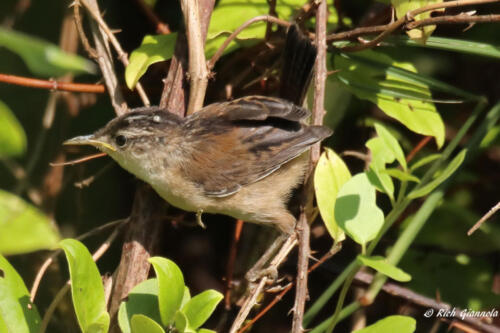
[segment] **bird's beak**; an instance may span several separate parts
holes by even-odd
[[[84,136],[80,136],[67,140],[63,142],[63,145],[90,145],[99,148],[104,148],[108,149],[112,151],[116,151],[115,147],[105,142],[98,140],[96,140],[94,135],[88,135]]]

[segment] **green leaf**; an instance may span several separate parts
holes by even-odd
[[[437,154],[433,154],[427,155],[423,157],[414,163],[410,166],[410,169],[412,172],[423,166],[424,166],[438,159],[443,155],[439,153],[435,153]]]
[[[416,72],[413,70],[409,70],[402,67],[390,66],[383,67],[380,62],[374,61],[366,57],[359,57],[352,53],[347,54],[343,53],[342,56],[348,59],[352,59],[365,65],[377,69],[381,69],[381,66],[386,72],[386,73],[392,77],[400,79],[413,84],[422,85],[427,86],[433,90],[443,92],[462,97],[468,100],[477,100],[481,97],[444,82],[435,79]]]
[[[39,328],[41,321],[39,314],[35,305],[30,300],[30,295],[22,279],[17,272],[4,257],[0,255],[0,332],[33,333],[39,332]]]
[[[158,282],[156,278],[154,278],[142,282],[133,288],[128,295],[126,300],[120,304],[118,315],[118,322],[122,333],[131,333],[131,326],[130,322],[132,317],[137,314],[142,314],[154,320],[158,323],[161,323],[161,319],[159,310],[158,295]]]
[[[52,249],[58,246],[59,236],[56,230],[54,230],[51,220],[36,208],[13,194],[0,190],[0,253],[9,255],[25,253],[45,249]]]
[[[184,288],[184,292],[183,297],[180,308],[183,308],[184,306],[191,298],[190,292],[188,287],[186,285]]]
[[[403,151],[397,140],[382,124],[376,123],[375,128],[378,135],[382,140],[387,148],[390,150],[395,158],[403,168],[404,170],[408,169]]]
[[[406,316],[397,315],[393,315],[382,319],[371,325],[362,329],[355,331],[357,333],[385,333],[389,332],[408,333],[413,333],[416,329],[416,320],[410,317]]]
[[[438,147],[441,147],[444,142],[444,124],[432,101],[432,96],[427,84],[415,81],[413,78],[405,77],[399,74],[395,75],[389,71],[389,68],[399,68],[416,73],[416,69],[412,64],[395,61],[385,54],[371,50],[367,50],[357,53],[356,59],[343,54],[334,56],[335,69],[340,70],[335,77],[349,90],[359,98],[373,102],[387,115],[397,120],[414,132],[421,134],[435,137]]]
[[[164,326],[167,326],[172,324],[174,320],[175,314],[180,308],[184,295],[185,288],[183,275],[178,266],[172,261],[168,259],[159,257],[153,257],[149,259],[153,266],[158,280],[159,288],[159,293],[158,297],[159,301],[159,307],[161,319]]]
[[[383,173],[385,173],[389,175],[394,178],[398,179],[401,181],[410,181],[418,183],[420,183],[420,179],[413,175],[407,172],[401,171],[403,170],[393,168],[389,168],[381,171]]]
[[[13,113],[7,105],[0,101],[0,158],[12,156],[18,156],[23,154],[26,149],[26,137],[25,132]]]
[[[24,61],[28,67],[34,74],[47,77],[61,76],[68,73],[80,74],[81,73],[96,73],[96,67],[93,63],[82,57],[65,52],[55,45],[37,38],[28,35],[3,28],[0,28],[0,45],[19,55]]]
[[[186,315],[181,311],[177,311],[174,318],[175,326],[176,330],[181,333],[185,333],[189,328],[189,323]]]
[[[177,36],[177,32],[165,35],[146,35],[143,40],[140,46],[131,53],[128,66],[126,67],[125,74],[125,78],[127,85],[130,89],[133,89],[139,80],[148,68],[152,64],[170,59],[173,55]]]
[[[370,181],[378,190],[387,194],[392,199],[394,199],[394,185],[390,176],[381,172],[386,169],[386,164],[392,164],[395,160],[394,153],[389,149],[381,137],[376,137],[367,141],[365,145],[371,152],[372,159],[370,163],[370,169],[367,174]]]
[[[85,333],[90,332],[94,333],[99,332],[108,332],[110,318],[106,310],[106,305],[103,284],[97,267],[85,245],[74,239],[65,239],[60,242],[60,247],[64,250],[68,263],[71,282],[71,288],[73,304],[80,328]]]
[[[379,256],[371,256],[371,257],[363,255],[358,255],[357,260],[363,265],[370,267],[383,274],[397,281],[406,282],[411,280],[411,276],[402,270],[387,262],[386,258]]]
[[[432,36],[427,39],[427,42],[423,45],[404,36],[391,36],[385,41],[396,46],[410,46],[444,50],[468,54],[490,57],[500,59],[500,49],[499,45],[493,45],[490,43],[486,43],[471,41]]]
[[[382,226],[384,221],[384,216],[382,211],[376,205],[375,187],[370,182],[366,174],[362,173],[354,176],[343,185],[338,194],[335,206],[335,218],[342,229],[355,241],[363,246],[368,242],[376,237]]]
[[[186,316],[190,327],[196,329],[200,327],[208,319],[215,309],[220,301],[223,299],[223,295],[215,290],[207,290],[192,298],[181,310]]]
[[[339,227],[334,215],[335,201],[339,190],[351,177],[349,170],[341,158],[331,149],[325,148],[325,152],[321,155],[315,170],[314,177],[314,184],[316,199],[321,216],[330,235],[337,243],[345,239],[345,234]]]
[[[136,314],[132,316],[131,323],[131,327],[132,333],[165,333],[164,329],[160,326],[157,322],[150,318],[141,314]]]
[[[229,35],[233,32],[242,24],[251,18],[269,13],[269,6],[266,0],[250,0],[246,1],[234,0],[219,0],[211,16],[205,47],[205,52],[207,57],[211,57],[222,44]],[[266,29],[266,21],[260,21],[249,26],[240,33],[236,39],[229,44],[223,53],[227,53],[243,46],[248,46],[256,44],[259,40],[264,38]],[[304,0],[276,0],[276,11],[280,19],[288,20],[298,10],[304,5]]]
[[[412,10],[420,8],[430,4],[442,2],[442,0],[390,0],[396,11],[396,15],[398,19],[404,17],[406,13]],[[407,31],[409,37],[417,42],[424,44],[436,27],[435,25],[426,26],[420,27]],[[431,14],[431,10],[426,12],[422,13],[415,16],[415,20],[420,20],[430,18]]]
[[[459,153],[441,173],[432,180],[426,184],[422,186],[415,189],[408,194],[408,198],[412,199],[424,196],[428,194],[432,191],[449,177],[457,170],[464,160],[467,152],[466,148]]]
[[[197,333],[217,333],[216,331],[208,329],[202,328],[198,330]]]

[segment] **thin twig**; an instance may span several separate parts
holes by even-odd
[[[432,140],[432,136],[427,136],[420,140],[420,141],[412,150],[407,156],[406,158],[406,162],[410,162],[420,150],[424,147]]]
[[[88,93],[104,93],[105,89],[103,85],[99,84],[86,84],[65,82],[61,82],[53,80],[46,80],[36,79],[12,75],[4,74],[0,74],[0,82],[4,82],[12,84],[35,88],[48,89],[55,91],[85,92]]]
[[[209,70],[211,71],[215,65],[215,64],[222,55],[227,46],[234,40],[239,33],[247,27],[254,23],[258,22],[263,21],[274,23],[286,27],[290,27],[290,22],[268,15],[262,15],[253,18],[249,20],[244,23],[239,27],[231,34],[227,38],[212,57],[207,65]]]
[[[244,332],[253,325],[269,311],[273,307],[290,291],[295,284],[295,282],[291,282],[263,309],[251,320],[243,327],[237,333],[242,333]],[[327,260],[336,254],[341,248],[341,246],[334,246],[332,250],[323,255],[321,258],[308,269],[308,273],[310,273],[316,269],[321,265]]]
[[[326,55],[326,36],[328,12],[326,0],[322,0],[318,5],[316,12],[316,41],[317,55],[315,65],[314,88],[314,96],[312,114],[312,125],[322,125],[325,112],[324,108],[325,90],[325,84],[327,76]],[[295,299],[293,310],[292,333],[301,333],[303,329],[302,325],[304,314],[305,303],[308,296],[307,281],[308,262],[310,254],[310,229],[305,210],[305,204],[303,203],[297,226],[297,231],[299,239],[299,251],[297,267],[297,283]],[[320,143],[316,143],[311,149],[309,161],[309,169],[305,184],[303,189],[305,197],[312,194],[312,178],[313,170],[320,156]]]
[[[46,311],[44,315],[41,323],[39,332],[44,333],[46,330],[49,322],[52,317],[53,313],[58,305],[70,288],[70,281],[67,281],[63,288],[58,292]],[[94,262],[97,262],[102,255],[108,250],[111,244],[117,236],[119,232],[119,228],[116,228],[112,233],[101,245],[94,253],[92,256]]]
[[[263,276],[259,282],[256,287],[251,290],[249,295],[246,298],[239,312],[230,329],[230,333],[241,332],[239,329],[256,303],[257,298],[261,293],[264,287],[269,280],[268,276]],[[277,255],[273,259],[269,265],[268,270],[277,270],[281,264],[286,258],[288,254],[297,244],[297,239],[295,234],[294,234],[288,238],[281,248]]]
[[[86,7],[88,11],[94,19],[98,24],[100,28],[105,34],[108,39],[111,43],[117,53],[119,59],[125,67],[129,65],[128,57],[127,53],[123,51],[122,47],[110,29],[104,21],[101,16],[96,5],[91,5],[85,0],[76,0],[76,2],[80,2]],[[137,82],[136,89],[142,101],[145,106],[150,106],[150,101],[140,83]]]
[[[414,22],[410,22],[405,25],[405,28],[410,30],[416,28],[424,26],[442,24],[456,24],[475,23],[496,22],[500,21],[500,15],[498,14],[481,15],[473,16],[466,14],[460,14],[458,15],[453,15],[436,17],[419,20]]]
[[[226,269],[226,280],[224,297],[225,301],[225,307],[228,311],[231,307],[231,299],[232,281],[234,269],[234,265],[236,260],[237,248],[241,234],[244,222],[241,220],[237,220],[234,231],[234,235],[231,241],[230,252],[229,251],[228,261]]]
[[[117,115],[122,115],[126,113],[128,109],[128,106],[118,85],[118,80],[114,71],[113,61],[109,51],[109,46],[105,35],[96,22],[92,21],[91,24],[92,35],[94,40],[95,50],[90,47],[86,38],[81,40],[91,56],[95,57],[101,71],[114,110]],[[74,5],[73,3],[74,9],[75,20],[77,23],[77,27],[79,26],[78,22],[82,23],[79,14],[79,7],[81,5],[79,0],[75,0]],[[94,10],[98,10],[98,5],[96,0],[89,0],[85,2]],[[81,27],[79,27],[80,35],[85,36]]]
[[[203,105],[208,81],[208,72],[204,50],[204,39],[202,34],[198,4],[198,0],[181,0],[181,7],[183,12],[186,29],[186,34],[188,39],[189,57],[189,68],[190,92],[187,113],[189,115],[201,109]]]
[[[160,34],[167,34],[171,33],[171,31],[168,25],[159,19],[159,18],[149,5],[148,5],[142,0],[135,0],[136,3],[148,19],[155,27],[157,33]]]
[[[62,162],[52,162],[48,164],[53,167],[62,166],[72,165],[81,163],[94,159],[101,157],[107,156],[107,153],[101,152],[102,153],[98,153],[83,157],[78,159]]]
[[[498,202],[495,206],[490,209],[478,222],[474,224],[474,225],[467,233],[468,236],[472,235],[481,225],[499,210],[500,210],[500,202]]]
[[[38,288],[43,277],[47,269],[51,264],[57,255],[63,251],[61,250],[57,250],[47,258],[38,271],[33,283],[30,293],[30,298],[31,302],[34,302]],[[121,219],[119,220],[113,221],[100,226],[89,231],[81,235],[76,238],[78,240],[82,240],[88,237],[98,233],[106,229],[122,224],[126,222],[126,220]]]
[[[457,0],[455,1],[441,2],[428,5],[408,12],[397,20],[389,24],[377,27],[361,28],[364,34],[368,33],[369,30],[367,29],[381,29],[382,32],[375,38],[368,42],[353,46],[342,47],[342,51],[358,51],[376,46],[387,36],[408,22],[413,21],[415,16],[428,11],[432,11],[436,9],[474,5],[496,2],[500,0]],[[334,34],[329,37],[327,41],[338,40]],[[423,25],[432,25],[437,23],[433,23],[425,24]],[[417,23],[419,21],[415,21],[413,24]],[[460,23],[466,23],[465,21]],[[369,33],[373,33],[373,31],[369,32]],[[419,20],[424,21],[426,20]]]

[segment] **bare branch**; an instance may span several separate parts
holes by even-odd
[[[246,319],[251,309],[253,308],[257,301],[258,296],[260,295],[264,287],[269,280],[268,276],[264,276],[255,287],[251,290],[250,294],[246,297],[244,302],[239,312],[230,329],[230,333],[234,333],[236,332],[241,333],[243,330],[239,330],[241,326]],[[288,254],[297,244],[297,239],[295,234],[288,238],[281,248],[278,253],[273,259],[266,270],[277,270],[281,264],[286,258]]]
[[[76,92],[99,93],[104,93],[105,91],[104,86],[100,84],[86,84],[66,82],[61,82],[53,80],[44,80],[24,77],[12,75],[4,74],[0,74],[0,82],[4,82],[12,84],[35,88],[48,89],[52,90]]]
[[[190,91],[187,114],[191,114],[202,108],[208,82],[208,73],[204,51],[204,39],[202,35],[198,4],[198,0],[181,0],[181,7],[184,15],[189,51],[189,69]]]
[[[105,35],[111,43],[116,51],[119,59],[125,67],[129,65],[128,56],[122,49],[120,44],[116,38],[102,18],[99,12],[97,4],[94,0],[76,0],[75,6],[80,2],[86,7],[88,11],[94,19],[98,24],[101,32],[105,34]],[[140,96],[142,101],[145,106],[149,106],[150,102],[145,92],[140,83],[136,84],[136,89]],[[93,4],[87,1],[93,1]]]
[[[478,222],[474,224],[474,225],[467,233],[468,237],[469,236],[473,233],[487,220],[492,216],[499,210],[500,210],[500,202],[498,202],[495,206],[490,209]]]

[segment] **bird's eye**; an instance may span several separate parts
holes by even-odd
[[[126,137],[122,135],[119,135],[115,137],[115,142],[118,147],[122,147],[125,146],[126,142],[127,142],[127,138]]]

